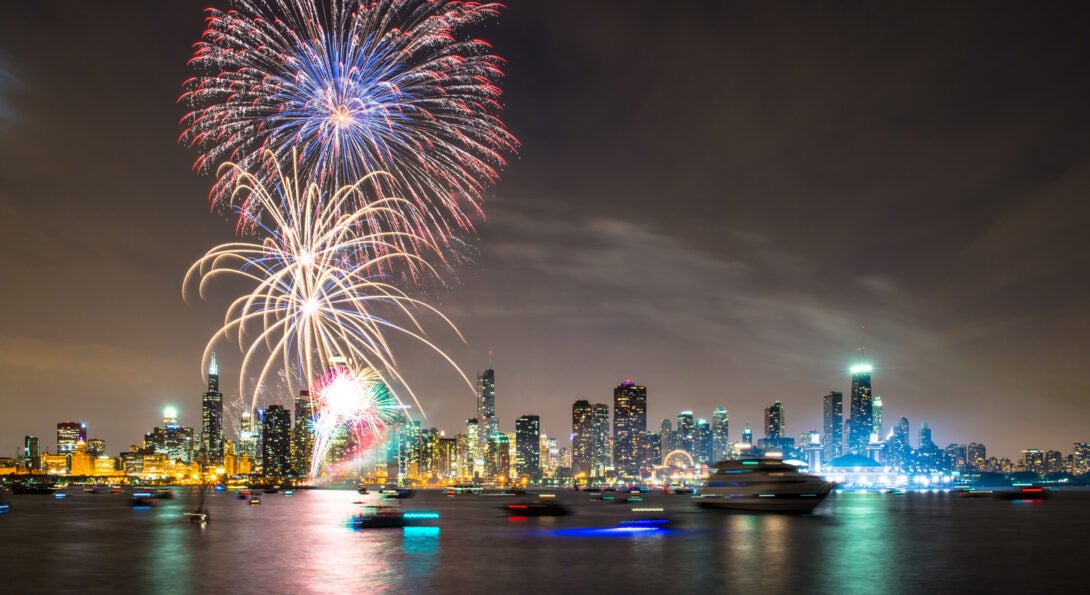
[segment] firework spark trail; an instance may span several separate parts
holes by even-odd
[[[466,37],[461,31],[495,17],[503,5],[452,0],[378,0],[357,3],[343,0],[235,0],[236,11],[208,10],[207,27],[190,63],[199,74],[186,81],[180,100],[192,110],[182,119],[181,142],[201,151],[194,168],[211,172],[221,161],[230,160],[268,184],[277,182],[274,171],[262,167],[262,152],[269,149],[284,163],[294,147],[299,147],[301,166],[326,188],[356,181],[372,171],[389,171],[392,178],[373,177],[368,180],[383,195],[395,191],[394,179],[402,186],[398,189],[417,206],[409,218],[393,217],[388,220],[438,245],[446,245],[456,229],[472,230],[471,216],[480,214],[481,192],[496,181],[506,153],[516,152],[519,143],[498,118],[502,59],[489,53],[490,47],[485,41]],[[226,201],[236,185],[236,173],[220,178],[212,190],[213,201]],[[262,205],[245,204],[242,214]],[[393,238],[400,247],[410,236]],[[252,221],[244,216],[239,219],[240,228]]]
[[[384,279],[384,265],[392,261],[428,274],[436,274],[421,255],[398,250],[394,239],[412,234],[400,231],[372,232],[357,223],[367,217],[396,218],[413,206],[396,197],[369,201],[361,197],[367,177],[324,198],[317,184],[300,185],[297,169],[287,175],[269,153],[279,181],[271,191],[256,177],[229,163],[223,166],[236,172],[237,186],[231,197],[232,204],[254,201],[262,208],[241,213],[251,227],[266,236],[261,242],[233,242],[214,247],[188,269],[183,286],[183,298],[194,285],[202,299],[210,282],[223,276],[239,276],[257,285],[251,293],[236,298],[228,308],[223,325],[206,346],[204,361],[219,340],[234,338],[244,354],[240,376],[240,394],[248,395],[255,408],[263,386],[280,370],[287,372],[290,391],[311,387],[326,372],[332,359],[343,357],[362,367],[371,368],[388,388],[394,382],[405,388],[419,409],[420,403],[399,371],[386,337],[389,332],[412,337],[436,352],[460,374],[468,387],[473,385],[448,355],[427,339],[416,311],[436,315],[464,341],[454,324],[431,305],[411,297]],[[364,201],[364,208],[345,215],[345,202]],[[403,326],[378,313],[381,308],[409,323]],[[411,244],[430,246],[423,238],[413,236]]]
[[[310,477],[317,478],[340,431],[345,429],[354,436],[362,451],[378,442],[383,436],[387,427],[397,419],[402,407],[390,394],[388,388],[374,370],[366,368],[357,373],[346,367],[335,367],[316,383],[312,396],[314,411],[312,428],[314,437],[314,443],[311,455]]]

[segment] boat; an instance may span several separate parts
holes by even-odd
[[[360,484],[357,487],[357,492],[362,495],[366,495],[370,493],[366,485]]]
[[[726,461],[717,464],[716,470],[707,477],[694,497],[700,507],[727,510],[805,514],[810,513],[827,496],[834,486],[834,482],[827,482],[819,477],[799,472],[797,468],[778,459],[743,459]]]
[[[553,500],[534,500],[527,502],[512,503],[499,508],[505,511],[511,516],[564,516],[572,513],[567,507]]]
[[[251,497],[250,496],[249,503],[252,506],[261,504],[261,500],[258,496],[255,495]]]
[[[207,523],[208,519],[208,513],[206,503],[206,495],[210,485],[206,483],[200,486],[198,493],[198,502],[195,511],[183,513],[183,517],[190,522],[201,524]]]
[[[12,484],[10,488],[13,494],[20,494],[47,495],[54,494],[59,488],[57,485],[33,482],[18,482]]]
[[[141,510],[148,509],[158,504],[158,498],[153,497],[152,492],[142,491],[140,492],[134,492],[130,501],[130,505],[135,509]]]
[[[379,493],[382,497],[387,498],[400,499],[411,498],[415,495],[415,491],[410,488],[384,487]]]
[[[1029,486],[1016,486],[1016,489],[1008,490],[998,490],[994,492],[995,497],[1003,500],[1020,501],[1040,501],[1049,498],[1049,492],[1045,487],[1034,485]]]
[[[449,496],[470,494],[471,495],[475,495],[480,494],[484,491],[483,487],[477,484],[455,484],[446,488],[445,493]]]
[[[349,521],[349,527],[356,529],[402,528],[419,523],[423,521],[439,519],[439,513],[423,511],[405,511],[393,506],[365,506],[363,510],[352,517]]]

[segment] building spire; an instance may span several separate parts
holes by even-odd
[[[218,367],[215,352],[212,352],[211,357],[209,368],[209,376],[218,376]]]

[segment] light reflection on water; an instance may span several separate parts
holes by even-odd
[[[126,495],[71,493],[68,499],[11,496],[12,511],[0,517],[0,552],[13,592],[90,591],[165,593],[224,592],[458,592],[492,590],[527,592],[614,592],[622,588],[673,593],[683,588],[746,592],[899,592],[1009,590],[1075,587],[1083,537],[1090,528],[1090,493],[1065,493],[1034,507],[995,500],[965,500],[950,494],[843,494],[830,497],[812,516],[729,514],[697,510],[686,497],[651,494],[646,499],[673,522],[663,528],[625,524],[637,517],[629,506],[590,501],[585,494],[559,493],[558,499],[575,510],[572,516],[508,519],[498,506],[511,501],[477,496],[447,497],[432,491],[398,503],[365,496],[369,503],[398,504],[409,510],[438,510],[441,518],[404,529],[352,530],[345,525],[362,497],[351,491],[316,490],[262,495],[262,505],[253,506],[229,493],[208,494],[210,521],[205,527],[185,522],[180,515],[192,506],[193,495],[181,490],[181,496],[143,511],[132,510]],[[1024,565],[1026,549],[1048,553]]]

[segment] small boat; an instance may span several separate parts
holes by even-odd
[[[6,503],[0,503],[0,514],[7,513],[10,509],[10,505]]]
[[[777,459],[745,459],[725,461],[717,464],[716,470],[706,478],[696,496],[698,505],[703,508],[758,512],[776,512],[798,514],[806,514],[812,512],[832,490],[834,484],[819,477],[802,473],[794,466]]]
[[[554,500],[535,500],[527,502],[512,503],[499,508],[505,511],[511,516],[563,516],[572,513],[569,509]]]
[[[20,483],[11,484],[11,490],[13,494],[18,494],[23,495],[27,494],[38,495],[48,495],[53,494],[60,488],[53,484],[48,484],[32,482]]]
[[[161,490],[157,490],[152,496],[153,498],[158,499],[176,499],[176,493],[172,490],[166,489]]]
[[[387,487],[380,490],[379,494],[384,498],[400,499],[411,498],[415,495],[415,491],[410,488],[405,488]]]
[[[201,485],[198,491],[198,501],[196,509],[191,512],[183,513],[183,517],[190,522],[204,525],[208,520],[208,514],[206,504],[206,496],[210,485],[206,483]]]
[[[484,491],[483,487],[477,484],[457,484],[452,486],[448,486],[445,491],[446,495],[450,496],[461,495],[476,495],[480,494]]]
[[[252,506],[261,504],[261,500],[258,496],[255,495],[251,497],[250,496],[249,503]]]
[[[248,489],[245,489],[238,492],[238,499],[243,500],[249,499],[252,493],[252,491]]]
[[[206,524],[209,516],[205,513],[193,512],[188,513],[183,513],[183,517],[185,517],[189,522],[201,524]]]
[[[402,528],[416,524],[422,521],[439,519],[438,513],[422,511],[403,511],[396,507],[390,506],[366,506],[361,512],[353,516],[349,521],[349,527],[356,529]]]
[[[291,496],[294,494],[294,490],[290,489],[288,489],[283,492],[285,496]]]
[[[370,493],[366,485],[361,484],[357,486],[357,492],[362,495],[366,495]]]
[[[129,504],[135,509],[148,509],[158,504],[158,499],[153,497],[152,492],[134,492]]]
[[[998,490],[994,492],[995,497],[1003,500],[1018,501],[1041,501],[1047,499],[1050,495],[1047,489],[1041,486],[1032,485],[1030,486],[1020,486],[1016,489],[1008,490]]]

